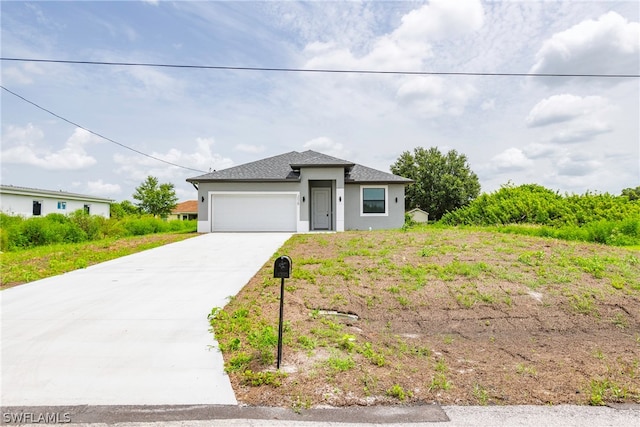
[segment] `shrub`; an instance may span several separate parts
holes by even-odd
[[[586,193],[582,195],[561,195],[538,185],[532,184],[516,187],[510,184],[491,194],[483,194],[466,207],[447,213],[440,222],[446,225],[460,225],[499,226],[499,231],[540,236],[601,243],[612,245],[630,245],[640,243],[640,201],[621,196],[613,196],[607,193],[603,194]]]

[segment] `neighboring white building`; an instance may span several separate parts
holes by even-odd
[[[428,222],[429,214],[426,212],[418,208],[415,208],[407,212],[415,222],[420,223],[426,223]]]
[[[12,215],[18,215],[26,217],[44,216],[51,213],[56,213],[67,214],[79,210],[83,210],[89,214],[102,216],[106,218],[110,218],[110,204],[114,200],[87,195],[78,194],[61,191],[56,191],[19,187],[8,185],[0,185],[0,210],[4,213]]]

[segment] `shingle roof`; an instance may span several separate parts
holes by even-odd
[[[411,183],[411,180],[395,175],[370,168],[310,150],[301,153],[294,151],[218,171],[187,179],[191,183],[205,182],[244,181],[248,182],[267,181],[298,181],[300,177],[300,168],[309,167],[343,167],[345,171],[345,182],[400,183]]]
[[[0,192],[4,193],[28,195],[37,195],[55,197],[77,199],[83,200],[110,203],[114,201],[111,199],[95,196],[68,192],[60,190],[59,191],[53,190],[40,189],[9,185],[4,185],[0,185]]]
[[[171,211],[172,214],[185,213],[197,213],[198,211],[198,204],[197,200],[190,200],[188,201],[182,202],[177,204],[176,208]]]

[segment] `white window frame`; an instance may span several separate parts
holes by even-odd
[[[371,216],[389,216],[389,192],[388,185],[360,185],[360,216],[366,217]],[[385,201],[384,199],[385,213],[364,213],[364,190],[369,188],[384,189],[385,193]]]
[[[60,210],[66,210],[66,201],[58,201],[57,204],[57,209]]]

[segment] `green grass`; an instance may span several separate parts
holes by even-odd
[[[1,286],[4,288],[57,275],[131,254],[189,238],[195,236],[195,233],[186,234],[182,233],[164,233],[144,236],[127,237],[118,239],[113,238],[89,242],[49,245],[9,252],[0,253],[0,266]]]

